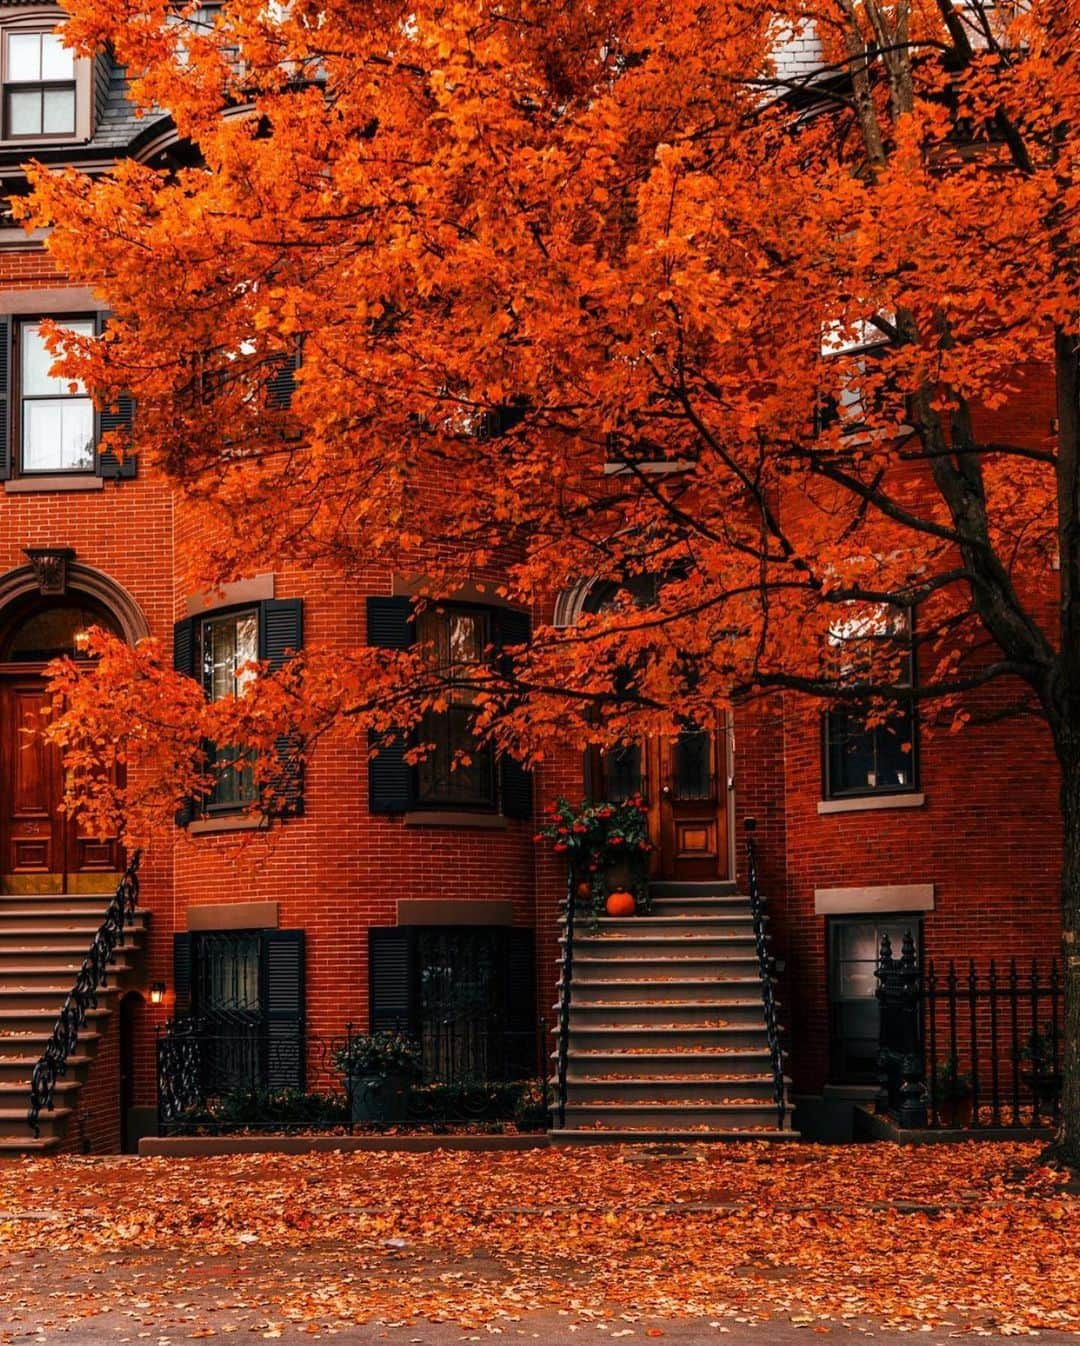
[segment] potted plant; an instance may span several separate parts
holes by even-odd
[[[547,808],[545,822],[533,840],[550,843],[554,852],[567,860],[572,872],[576,901],[591,908],[591,914],[598,915],[604,911],[609,896],[615,892],[631,894],[636,910],[648,910],[648,860],[653,847],[648,835],[647,807],[639,793],[622,803],[584,800],[576,806],[561,797]]]
[[[1063,1078],[1061,1070],[1054,1067],[1058,1055],[1060,1037],[1054,1024],[1046,1023],[1040,1028],[1033,1028],[1019,1054],[1019,1060],[1030,1063],[1030,1068],[1021,1072],[1021,1079],[1034,1095],[1037,1108],[1052,1108],[1061,1093]]]
[[[970,1125],[972,1118],[972,1083],[970,1075],[959,1071],[956,1057],[951,1057],[935,1067],[930,1086],[930,1100],[942,1125],[946,1127],[964,1127]]]
[[[422,1065],[418,1044],[405,1034],[393,1030],[353,1036],[334,1054],[335,1065],[345,1081],[351,1100],[351,1117],[353,1122],[391,1122],[406,1120],[410,1085],[421,1075]]]

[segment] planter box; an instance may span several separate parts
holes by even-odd
[[[410,1084],[409,1075],[377,1075],[373,1076],[353,1077],[349,1082],[352,1100],[351,1117],[353,1122],[399,1122],[407,1119]]]

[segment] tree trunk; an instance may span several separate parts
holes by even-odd
[[[1062,902],[1064,997],[1062,1123],[1052,1149],[1053,1156],[1073,1168],[1080,1169],[1080,743],[1076,743],[1068,753],[1062,753],[1062,775],[1061,798],[1063,829]]]

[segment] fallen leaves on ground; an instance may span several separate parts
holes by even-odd
[[[194,1336],[211,1336],[215,1311],[244,1311],[270,1336],[284,1323],[317,1332],[343,1323],[429,1320],[488,1326],[533,1311],[569,1309],[596,1318],[791,1319],[801,1325],[865,1321],[894,1327],[951,1326],[953,1330],[1080,1330],[1080,1200],[1057,1171],[1039,1164],[1037,1145],[973,1143],[913,1149],[884,1144],[848,1148],[750,1143],[726,1146],[555,1149],[516,1153],[332,1153],[192,1159],[71,1158],[14,1162],[0,1169],[0,1310],[4,1324],[56,1325],[87,1314],[120,1312],[147,1323],[165,1305],[188,1314]]]

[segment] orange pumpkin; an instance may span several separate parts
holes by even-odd
[[[635,898],[632,893],[626,890],[616,890],[609,895],[606,901],[606,913],[612,917],[628,917],[634,915],[636,908]]]

